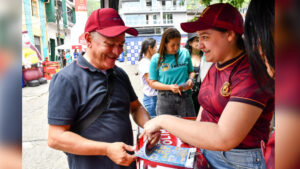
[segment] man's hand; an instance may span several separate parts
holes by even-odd
[[[108,157],[114,162],[119,165],[125,166],[129,166],[133,161],[135,161],[137,157],[133,155],[128,154],[126,151],[130,151],[132,152],[135,150],[133,146],[127,145],[121,142],[114,142],[116,143],[111,143],[107,148],[106,153],[107,157]]]
[[[148,143],[149,143],[147,146],[147,148],[148,150],[153,148],[159,141],[160,140],[161,132],[159,131],[157,132],[156,132],[153,134],[152,134],[150,138],[147,139],[149,139]]]

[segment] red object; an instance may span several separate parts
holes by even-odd
[[[139,35],[136,29],[129,27],[125,26],[124,22],[120,16],[117,11],[111,8],[102,8],[92,12],[87,21],[85,27],[85,32],[89,32],[96,31],[102,35],[108,37],[115,37],[125,32],[131,35],[135,36]]]
[[[42,77],[42,72],[38,69],[40,68],[34,67],[26,69],[24,69],[22,71],[23,73],[23,77],[26,83],[27,82],[34,80],[37,80]]]
[[[178,138],[170,133],[164,130],[161,130],[162,134],[161,132],[160,144],[165,145],[170,145],[180,147],[192,148],[194,146],[188,145],[189,144],[183,142]],[[149,167],[154,168],[164,167],[168,167],[171,169],[175,169],[173,168],[180,169],[189,169],[191,168],[180,167],[167,164],[160,163],[147,160],[140,158],[138,158],[137,161],[137,169],[148,169]],[[196,158],[196,164],[199,169],[208,169],[208,164],[206,160],[198,148],[197,150],[197,154],[195,158]],[[139,139],[137,139],[137,144],[136,149],[138,150],[142,147],[144,143],[143,138]],[[186,119],[195,120],[195,117],[190,117],[188,118],[184,118]]]
[[[75,11],[87,11],[87,0],[75,0]]]
[[[44,61],[43,64],[44,76],[47,80],[51,80],[53,75],[59,71],[59,66],[58,62],[46,61]]]
[[[201,30],[209,29],[217,27],[218,28],[222,28],[235,31],[236,33],[243,34],[244,30],[243,29],[243,18],[239,11],[234,7],[231,5],[227,3],[219,3],[208,6],[205,10],[204,10],[196,22],[189,22],[181,23],[181,27],[185,32],[192,33]]]
[[[262,151],[265,161],[266,168],[271,169],[275,169],[275,131],[271,136],[266,146],[262,140],[261,143],[261,147]]]
[[[79,37],[79,44],[86,45],[87,45],[87,43],[85,39],[85,35],[83,32]]]
[[[72,45],[72,49],[77,49],[81,50],[82,49],[82,45]]]

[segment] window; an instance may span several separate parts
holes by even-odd
[[[40,37],[38,36],[34,36],[34,44],[36,48],[37,48],[40,53],[41,53],[41,48],[40,41]]]
[[[151,7],[152,5],[152,0],[146,0],[146,6],[149,7],[147,6]]]
[[[37,18],[38,14],[37,1],[35,0],[31,0],[32,16],[36,16]]]
[[[184,6],[184,0],[180,0],[179,2],[179,6]]]
[[[72,22],[73,24],[73,12],[71,8],[67,7],[67,10],[68,22]]]
[[[178,0],[173,0],[173,6],[176,6],[176,1]]]
[[[173,22],[173,17],[171,13],[164,13],[163,16],[163,23],[166,24],[172,24]]]
[[[157,28],[155,28],[155,34],[161,34],[161,28],[159,27]]]
[[[149,16],[150,15],[146,14],[146,24],[149,24]]]
[[[165,0],[162,0],[162,6],[165,6],[166,4]]]
[[[157,24],[157,15],[153,15],[153,24]]]

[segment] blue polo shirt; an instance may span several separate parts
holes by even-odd
[[[81,56],[79,56],[78,60],[72,63],[53,76],[50,84],[49,91],[48,116],[48,123],[52,125],[75,125],[90,113],[93,112],[102,101],[107,90],[108,79],[108,75],[113,72],[113,69],[109,70],[105,73],[94,67]],[[98,119],[82,132],[82,136],[88,139],[106,142],[123,142],[129,145],[133,145],[133,135],[132,128],[129,116],[130,106],[130,102],[137,100],[137,97],[134,91],[127,74],[120,68],[115,65],[114,70],[118,74],[115,78],[114,85],[106,111],[103,112]],[[134,167],[134,163],[131,167],[118,166],[107,157],[105,156],[83,156],[71,154],[68,153],[68,160],[70,169],[128,169]]]

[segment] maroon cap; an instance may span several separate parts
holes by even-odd
[[[129,27],[125,26],[124,22],[120,16],[117,12],[117,11],[111,8],[102,8],[96,10],[92,12],[87,21],[85,27],[85,32],[89,32],[96,31],[102,35],[108,37],[115,37],[125,32],[131,35],[135,36],[139,35],[136,29]]]
[[[181,23],[181,28],[186,32],[190,33],[202,30],[214,28],[222,28],[230,30],[232,30],[237,33],[242,35],[244,31],[243,28],[243,20],[242,16],[238,10],[234,7],[231,5],[227,3],[218,3],[209,6],[205,9],[197,20],[193,22],[189,22]]]

